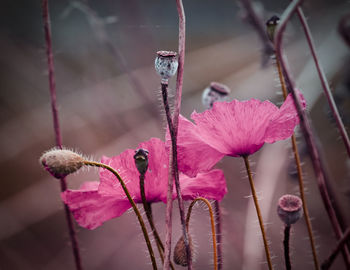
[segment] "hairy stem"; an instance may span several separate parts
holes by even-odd
[[[84,164],[88,166],[93,166],[102,168],[106,169],[116,176],[120,183],[137,217],[139,222],[146,242],[151,259],[153,268],[155,270],[157,270],[157,267],[155,258],[154,254],[148,234],[147,230],[142,217],[137,207],[128,190],[124,182],[119,174],[116,170],[109,166],[105,164],[93,161],[86,161],[88,160],[84,161]]]
[[[300,196],[302,201],[303,208],[305,219],[306,224],[310,241],[313,257],[315,268],[317,270],[319,269],[319,265],[317,255],[314,238],[312,229],[312,225],[310,220],[306,199],[304,189],[304,183],[302,173],[300,158],[296,140],[296,137],[294,133],[291,138],[292,147],[294,155],[294,157],[297,169]],[[280,63],[279,59],[276,55],[276,63],[277,67],[282,90],[284,98],[285,100],[287,96],[287,90]]]
[[[162,94],[164,106],[165,111],[169,129],[170,137],[171,135],[172,151],[172,175],[171,179],[175,179],[175,186],[177,194],[178,201],[180,214],[180,218],[182,226],[185,246],[186,246],[188,269],[192,269],[191,251],[189,242],[189,238],[188,233],[186,229],[185,215],[183,199],[182,198],[179,180],[178,166],[177,159],[177,140],[174,129],[173,123],[171,117],[170,110],[168,102],[168,84],[164,82],[161,85]],[[168,200],[170,195],[168,191]],[[170,198],[172,200],[172,192]],[[170,263],[170,256],[169,261]],[[170,189],[170,184],[169,187]]]
[[[329,269],[344,245],[350,240],[350,228],[348,228],[341,239],[338,242],[335,249],[332,252],[326,260],[322,263],[321,268],[322,270],[326,270]]]
[[[62,141],[59,122],[58,111],[56,101],[56,89],[54,67],[54,62],[52,50],[51,25],[48,3],[48,0],[42,0],[42,14],[44,26],[45,39],[46,47],[46,52],[48,67],[49,86],[50,92],[51,105],[55,137],[56,142],[56,146],[62,149]],[[64,204],[65,215],[67,223],[74,258],[75,264],[77,270],[83,270],[82,266],[78,242],[71,215],[68,205]],[[60,180],[61,184],[60,187],[63,193],[67,188],[66,178],[64,177]]]
[[[285,262],[286,270],[291,270],[291,266],[290,255],[289,248],[290,232],[291,226],[289,225],[285,225],[284,234],[283,247],[284,245],[284,252]]]
[[[273,269],[272,264],[269,248],[266,235],[263,221],[258,201],[257,195],[255,189],[251,171],[249,163],[248,156],[243,156],[247,173],[249,180],[250,185],[255,206],[258,218],[261,231],[263,239],[265,249],[266,257],[269,269],[271,270]]]
[[[196,202],[200,201],[204,202],[207,206],[209,210],[210,217],[211,223],[212,236],[213,244],[214,267],[215,270],[218,270],[218,262],[217,249],[217,245],[216,238],[217,240],[215,229],[215,222],[214,215],[212,207],[210,203],[207,199],[201,197],[197,197],[199,198],[194,199],[191,203],[188,210],[186,220],[186,226],[187,230],[188,230],[192,209]]]
[[[219,203],[216,199],[214,202],[214,208],[215,222],[216,234],[217,248],[218,266],[218,270],[221,270],[223,267],[222,248],[222,234],[221,215],[220,205]]]
[[[144,209],[154,237],[156,241],[156,244],[163,264],[164,262],[164,258],[163,254],[164,250],[164,246],[160,237],[154,224],[153,219],[151,204],[147,202],[146,197],[144,184],[145,176],[144,174],[140,174],[140,189],[141,197]],[[170,261],[170,266],[172,270],[174,270],[174,267]]]
[[[312,132],[311,125],[305,111],[302,107],[298,96],[295,90],[295,84],[288,69],[284,57],[283,59],[282,42],[283,34],[287,23],[300,4],[301,0],[294,0],[287,8],[283,14],[280,22],[276,30],[274,42],[277,56],[280,61],[284,76],[285,76],[285,81],[292,95],[299,117],[301,126],[309,151],[316,176],[319,189],[326,210],[337,238],[338,239],[342,238],[343,233],[326,185],[325,180],[324,170],[321,163],[319,150],[316,145],[314,136]],[[350,268],[350,257],[349,250],[344,245],[343,254],[346,265]]]

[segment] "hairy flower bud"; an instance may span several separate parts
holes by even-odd
[[[223,84],[216,82],[211,82],[211,83],[208,87],[204,89],[202,96],[202,104],[208,109],[210,109],[215,101],[225,101],[231,91],[230,88]]]
[[[290,225],[295,223],[302,217],[303,213],[302,204],[302,200],[297,196],[287,194],[285,195],[284,195],[279,199],[278,204],[277,212],[280,218],[286,225]]]
[[[69,174],[73,173],[80,169],[84,164],[84,160],[82,156],[72,151],[64,149],[57,149],[53,149],[48,151],[43,154],[40,159],[40,162],[48,172],[49,172],[56,178],[60,179],[64,177]]]
[[[267,29],[267,34],[270,40],[273,41],[274,39],[274,37],[275,31],[277,27],[280,20],[280,18],[278,16],[274,15],[268,21],[267,19],[266,25]]]
[[[176,245],[174,249],[173,259],[176,264],[179,265],[186,267],[188,265],[187,262],[187,258],[186,247],[183,236],[181,236]],[[189,243],[191,251],[191,256],[193,259],[193,249],[192,240],[190,236],[189,237]]]
[[[172,51],[157,51],[157,56],[155,60],[155,69],[157,73],[161,76],[162,80],[162,82],[167,82],[169,78],[173,76],[176,72],[178,67],[178,62],[176,57],[177,53]]]
[[[148,154],[149,154],[148,150],[140,148],[141,149],[137,149],[135,152],[134,158],[136,167],[141,175],[144,175],[146,172],[148,168]]]

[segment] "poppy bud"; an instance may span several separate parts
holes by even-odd
[[[186,267],[188,265],[187,262],[187,256],[186,247],[183,236],[181,236],[176,245],[174,251],[173,259],[176,264],[179,265]],[[189,237],[189,244],[191,251],[191,257],[193,254],[193,249],[192,240],[190,236]]]
[[[270,40],[273,42],[274,38],[275,31],[277,27],[280,20],[280,18],[278,16],[274,15],[268,20],[267,20],[266,24],[267,30],[267,34]]]
[[[281,220],[287,225],[291,225],[295,223],[302,217],[303,213],[302,204],[302,200],[297,196],[286,194],[288,195],[284,195],[279,199],[278,204],[277,212]]]
[[[80,169],[84,164],[84,158],[80,155],[72,151],[64,149],[58,149],[54,148],[44,153],[40,158],[40,162],[48,172],[49,172],[56,178],[60,179],[64,177],[69,174],[73,173]]]
[[[155,69],[157,73],[161,76],[162,80],[162,82],[167,82],[169,78],[173,76],[176,72],[178,67],[178,62],[176,58],[177,53],[172,51],[157,51],[157,56],[155,60]]]
[[[210,109],[215,101],[222,101],[226,100],[227,97],[231,91],[230,88],[223,84],[216,82],[211,82],[211,83],[208,87],[204,89],[202,96],[202,102],[204,106],[208,109]]]
[[[148,168],[148,154],[149,154],[148,150],[142,148],[135,151],[135,153],[134,158],[136,167],[141,175],[144,175],[146,172]]]

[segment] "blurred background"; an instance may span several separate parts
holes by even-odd
[[[120,1],[71,1],[49,1],[52,24],[52,32],[59,113],[64,146],[76,149],[99,160],[102,155],[113,156],[152,137],[164,138],[166,123],[159,97],[159,77],[155,74],[153,65],[157,50],[178,50],[178,20],[175,1],[142,1],[138,0]],[[0,4],[0,163],[1,175],[0,202],[0,270],[37,269],[75,269],[60,194],[60,184],[41,168],[38,162],[41,153],[55,145],[51,112],[40,1],[22,1],[2,0]],[[267,98],[279,105],[282,99],[273,61],[262,66],[262,45],[254,29],[243,20],[244,16],[237,1],[183,0],[187,19],[187,37],[182,112],[188,118],[193,110],[202,111],[201,96],[203,89],[212,81],[226,83],[232,90],[229,99]],[[350,223],[350,188],[349,161],[322,92],[299,22],[294,18],[288,26],[284,41],[290,67],[308,102],[308,109],[319,143],[334,199],[343,215],[344,226]],[[223,233],[224,269],[267,269],[261,237],[242,159],[225,158],[216,166],[224,170],[229,192],[223,200]],[[84,269],[151,269],[146,247],[135,216],[130,211],[92,231],[76,226]],[[348,1],[313,1],[304,2],[303,7],[312,31],[320,58],[335,94],[345,125],[350,126],[350,88],[349,49],[336,31],[340,18],[350,10]],[[290,140],[265,146],[251,157],[258,192],[276,269],[285,269],[282,246],[283,226],[276,214],[277,199],[285,193],[298,194],[297,180],[291,157]],[[320,261],[326,258],[336,242],[319,194],[314,173],[302,138],[299,138],[309,206]],[[205,206],[195,208],[190,227],[196,247],[195,269],[213,269],[210,226]],[[293,269],[313,269],[312,258],[304,219],[292,228],[291,246]],[[264,21],[275,14],[280,15],[290,1],[266,0],[253,4]],[[67,177],[69,188],[78,188],[83,181],[98,180],[98,171],[91,170]],[[153,206],[156,225],[163,237],[165,228],[165,205],[160,203]],[[176,202],[174,203],[173,246],[181,234]],[[345,269],[340,255],[332,269]],[[171,80],[170,87],[175,88],[175,80]]]

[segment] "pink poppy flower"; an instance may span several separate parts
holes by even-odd
[[[83,184],[79,190],[68,190],[63,192],[61,196],[63,200],[69,207],[78,223],[83,227],[90,229],[94,229],[107,220],[120,216],[131,207],[131,206],[119,182],[113,174],[106,170],[101,169],[100,172],[100,182],[87,182]],[[153,138],[148,141],[141,143],[138,148],[143,148],[149,151],[148,159],[149,162],[148,169],[145,175],[145,192],[147,201],[151,203],[162,201],[166,203],[168,179],[168,165],[169,157],[165,147],[165,143],[157,138]],[[194,179],[180,173],[180,182],[183,198],[186,200],[191,200],[199,196],[209,199],[221,200],[227,192],[227,189],[224,175],[221,170],[213,170],[209,172],[199,174]],[[142,203],[139,184],[139,173],[134,163],[134,158],[135,150],[129,149],[116,156],[111,158],[103,157],[101,162],[106,164],[118,170],[130,193],[136,203]],[[174,188],[173,198],[176,199],[176,193]]]
[[[191,122],[182,116],[179,119],[178,144],[178,153],[179,170],[192,177],[201,171],[208,171],[225,155],[234,157],[245,156],[252,154],[259,150],[265,143],[271,143],[288,138],[293,134],[295,126],[299,123],[299,118],[291,95],[290,94],[280,108],[268,101],[261,101],[254,99],[243,101],[234,100],[230,102],[215,102],[212,108],[201,113],[193,112],[191,116],[195,123]],[[304,108],[306,107],[306,102],[302,94],[298,92],[301,101]],[[167,141],[171,140],[167,134]]]

